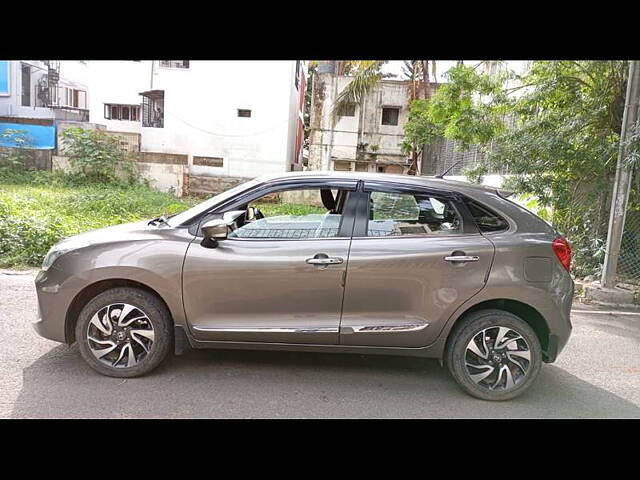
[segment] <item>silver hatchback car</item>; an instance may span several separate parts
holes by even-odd
[[[303,172],[257,178],[218,195],[182,213],[170,217],[105,228],[65,239],[50,250],[36,279],[40,316],[34,327],[44,337],[69,344],[77,341],[82,356],[97,372],[114,377],[137,377],[157,367],[172,349],[178,354],[193,348],[257,349],[420,356],[440,359],[466,393],[487,400],[507,400],[520,394],[532,384],[543,362],[553,362],[571,335],[570,314],[574,285],[569,273],[571,250],[567,241],[545,222],[494,189],[439,178],[341,172]]]

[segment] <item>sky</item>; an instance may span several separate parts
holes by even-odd
[[[440,83],[446,81],[445,72],[450,68],[456,66],[457,60],[436,60],[437,81]],[[404,65],[402,60],[393,60],[383,66],[382,71],[385,73],[391,73],[399,75],[395,79],[403,79],[402,66]],[[507,63],[509,67],[520,74],[526,62],[526,61],[519,60],[517,61],[509,60]],[[472,66],[476,65],[481,61],[477,60],[464,60],[465,65]]]

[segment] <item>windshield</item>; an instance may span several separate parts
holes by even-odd
[[[203,212],[243,191],[250,189],[262,182],[257,178],[240,184],[209,199],[183,212],[168,218],[167,224],[172,227],[178,226],[184,223]]]

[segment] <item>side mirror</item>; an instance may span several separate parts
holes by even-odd
[[[204,239],[201,244],[206,247],[211,248],[217,247],[217,241],[226,239],[229,232],[235,230],[237,227],[236,221],[247,212],[243,210],[241,211],[233,211],[224,213],[223,218],[210,220],[204,224],[201,228]]]
[[[202,226],[202,230],[204,238],[206,239],[223,240],[227,238],[230,229],[228,223],[223,219],[215,219],[207,222]]]

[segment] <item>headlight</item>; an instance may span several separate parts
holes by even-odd
[[[46,271],[54,262],[58,258],[66,253],[70,252],[70,251],[89,246],[90,244],[89,242],[71,239],[65,240],[53,246],[49,251],[43,260],[42,269]]]

